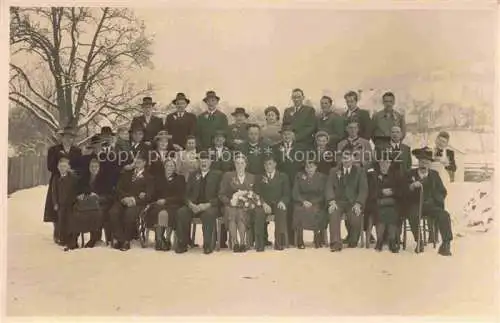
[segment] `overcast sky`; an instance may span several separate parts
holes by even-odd
[[[367,85],[377,87],[373,80],[407,72],[427,72],[438,69],[474,68],[493,73],[495,52],[495,16],[493,11],[360,11],[265,9],[208,9],[156,8],[152,9],[136,9],[136,14],[146,23],[147,31],[155,35],[153,72],[138,72],[138,81],[150,80],[157,88],[153,96],[160,102],[170,101],[177,91],[184,92],[195,101],[199,101],[207,89],[214,89],[225,100],[233,104],[256,107],[275,104],[282,108],[289,103],[290,89],[297,87],[303,88],[307,96],[317,101],[323,93],[329,93],[339,98],[345,91]]]

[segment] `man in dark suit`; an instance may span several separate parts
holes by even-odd
[[[263,207],[257,211],[266,213],[266,215],[273,214],[275,221],[274,248],[276,250],[283,250],[285,246],[285,236],[287,228],[287,213],[291,200],[291,189],[289,180],[286,174],[278,171],[276,167],[277,165],[274,155],[265,155],[264,160],[264,164],[265,172],[257,179],[256,183],[255,192],[260,196],[263,201]]]
[[[148,155],[146,152],[141,152],[136,156],[133,169],[123,171],[120,176],[116,191],[116,200],[110,211],[110,217],[114,240],[113,247],[120,250],[125,251],[130,249],[130,243],[137,228],[137,219],[140,213],[152,199],[154,194],[154,180],[146,170]]]
[[[54,209],[53,200],[51,194],[54,178],[59,174],[58,165],[59,159],[63,156],[68,157],[71,171],[77,175],[81,172],[81,151],[78,147],[74,146],[74,139],[76,135],[74,129],[71,127],[66,127],[57,133],[60,135],[60,143],[50,147],[47,156],[47,168],[51,175],[49,181],[49,185],[47,193],[43,221],[46,222],[52,222],[54,226],[53,235],[54,242],[58,244],[62,243],[61,237],[58,236],[57,223],[58,216],[56,211]]]
[[[410,204],[409,217],[410,226],[415,240],[421,239],[419,227],[419,213],[420,189],[423,198],[422,205],[422,217],[427,217],[437,222],[437,226],[441,235],[443,241],[438,251],[439,254],[445,256],[451,256],[450,246],[453,238],[450,215],[444,208],[444,203],[447,193],[447,191],[438,173],[430,168],[433,158],[433,150],[427,147],[419,149],[415,149],[411,152],[419,159],[419,167],[408,172],[407,181],[407,196],[404,200]],[[422,242],[415,250],[415,252],[419,253],[425,250]]]
[[[282,141],[273,147],[273,153],[276,161],[278,170],[286,174],[290,182],[290,186],[293,187],[294,181],[298,172],[302,169],[305,159],[305,152],[295,141],[295,135],[293,126],[291,125],[284,124],[281,131]],[[287,222],[289,241],[293,246],[295,239],[295,231],[293,227],[293,211],[291,206],[287,212]]]
[[[358,95],[355,91],[351,91],[346,93],[344,97],[347,106],[347,110],[344,114],[346,121],[346,126],[352,121],[357,121],[359,125],[359,136],[367,140],[371,140],[371,122],[370,113],[366,110],[360,109],[358,106]]]
[[[167,115],[166,120],[165,126],[167,131],[172,135],[172,144],[176,150],[185,149],[186,142],[188,135],[194,135],[196,130],[196,116],[192,113],[185,111],[190,101],[184,93],[177,93],[176,98],[172,102],[176,107],[177,111]]]
[[[345,214],[348,230],[349,239],[348,244],[348,248],[355,248],[358,242],[362,226],[362,213],[368,194],[368,186],[366,174],[363,168],[355,166],[352,161],[353,151],[345,148],[342,152],[342,164],[337,168],[331,169],[328,179],[325,191],[328,207],[331,243],[330,244],[331,252],[342,251],[342,243],[340,235],[340,228],[341,216]]]
[[[203,100],[207,105],[207,110],[200,114],[197,119],[196,126],[196,132],[197,142],[199,146],[199,151],[205,150],[211,146],[214,136],[217,131],[222,131],[227,134],[228,128],[228,118],[224,113],[218,110],[218,103],[220,99],[214,91],[207,91],[205,98]]]
[[[119,152],[120,161],[120,165],[123,169],[128,170],[132,169],[133,167],[132,163],[135,157],[141,152],[149,152],[152,148],[151,144],[146,144],[144,140],[145,129],[142,124],[137,124],[132,126],[130,130],[130,141],[129,150],[125,152],[124,150]]]
[[[248,140],[243,143],[236,148],[236,150],[244,154],[247,158],[247,167],[246,171],[251,174],[256,175],[260,175],[264,173],[264,159],[266,154],[272,154],[272,151],[268,145],[264,143],[263,139],[261,137],[261,130],[259,125],[255,124],[248,124]]]
[[[190,173],[187,184],[186,195],[186,205],[180,209],[177,214],[176,223],[178,238],[178,245],[175,253],[186,253],[189,240],[190,226],[193,217],[200,217],[202,222],[203,236],[203,249],[205,254],[209,254],[213,252],[212,239],[216,224],[217,217],[220,216],[220,202],[218,196],[222,173],[219,171],[210,169],[211,163],[210,157],[207,152],[203,151],[199,154],[200,170]]]
[[[233,153],[230,148],[226,146],[226,132],[221,130],[214,132],[213,146],[208,149],[208,152],[212,161],[211,165],[211,169],[220,171],[223,173],[234,170],[233,157],[232,159]]]
[[[285,109],[283,117],[283,124],[290,124],[295,134],[295,141],[300,145],[307,149],[313,146],[313,136],[316,131],[316,114],[314,108],[303,104],[304,98],[304,92],[300,89],[294,89],[292,92],[292,99],[294,106]]]
[[[160,118],[153,115],[153,108],[156,104],[151,97],[144,97],[143,101],[140,105],[143,110],[143,115],[136,117],[134,117],[131,123],[131,128],[132,128],[138,125],[142,125],[145,131],[144,138],[144,142],[151,144],[153,139],[159,131],[163,129],[163,120]]]
[[[329,146],[335,150],[337,145],[345,136],[345,122],[344,117],[333,110],[333,101],[331,97],[327,96],[323,96],[320,101],[321,107],[321,112],[318,117],[317,124],[317,131],[325,131],[329,136]]]
[[[229,126],[228,137],[229,135],[228,146],[233,149],[237,149],[241,145],[248,140],[248,125],[247,121],[250,115],[245,111],[245,109],[241,107],[237,107],[231,114],[235,122]]]

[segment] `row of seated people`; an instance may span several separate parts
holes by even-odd
[[[154,138],[153,145],[149,145],[145,140],[145,128],[139,124],[131,127],[128,140],[121,134],[116,135],[109,127],[103,127],[100,134],[93,136],[88,146],[82,154],[79,148],[72,145],[74,138],[74,133],[70,127],[61,132],[61,144],[55,145],[49,149],[47,165],[49,170],[52,174],[51,183],[54,176],[58,173],[57,162],[62,155],[67,155],[70,159],[70,169],[85,176],[88,176],[89,162],[92,158],[98,158],[104,177],[104,185],[107,197],[115,194],[120,172],[129,169],[134,158],[140,151],[147,151],[150,155],[151,164],[148,170],[155,177],[163,172],[163,161],[167,158],[175,158],[177,162],[177,173],[183,175],[186,181],[189,173],[197,169],[198,145],[195,136],[188,136],[185,145],[186,149],[176,150],[171,141],[172,136],[165,131],[160,131]],[[213,145],[207,150],[214,159],[211,168],[223,172],[234,171],[232,156],[237,150],[247,156],[248,162],[247,171],[254,175],[260,175],[264,173],[263,156],[270,153],[280,155],[278,168],[293,180],[301,167],[301,162],[305,157],[317,159],[319,171],[327,175],[330,169],[336,165],[334,153],[337,147],[330,145],[330,136],[324,131],[319,131],[315,137],[315,145],[313,150],[308,150],[296,143],[294,128],[290,125],[284,125],[280,131],[282,139],[281,143],[271,146],[266,144],[258,125],[248,125],[248,140],[239,145],[236,149],[230,149],[226,143],[226,132],[217,130],[212,141]],[[351,147],[361,154],[367,153],[372,154],[371,147],[367,141],[357,135],[359,130],[357,122],[350,122],[347,127],[348,137],[339,143],[338,148]],[[398,127],[394,127],[392,135],[387,141],[392,140],[392,147],[397,151],[402,150],[401,167],[408,170],[411,163],[408,147],[400,143],[402,130]],[[44,221],[54,223],[54,239],[57,243],[57,213],[53,208],[52,201],[48,193],[44,215]],[[270,245],[266,232],[266,244]],[[293,232],[289,233],[293,238]]]
[[[273,213],[275,221],[275,249],[282,251],[286,238],[296,234],[297,248],[304,248],[303,229],[314,230],[314,243],[317,248],[321,246],[320,232],[329,225],[331,251],[341,251],[343,246],[340,236],[340,220],[345,217],[348,232],[347,247],[355,247],[362,229],[363,218],[373,220],[377,229],[377,250],[381,250],[385,231],[387,231],[390,250],[396,253],[399,249],[397,234],[401,216],[404,212],[409,220],[415,240],[420,240],[419,216],[432,217],[436,221],[443,241],[438,253],[450,256],[451,227],[450,216],[443,208],[446,191],[437,172],[428,169],[433,158],[432,151],[426,148],[413,151],[419,160],[419,168],[404,173],[395,158],[384,158],[384,150],[379,150],[376,158],[371,160],[372,169],[358,163],[354,146],[348,145],[341,152],[341,161],[326,174],[318,171],[320,162],[316,159],[296,160],[284,149],[265,154],[262,160],[263,174],[255,175],[247,171],[249,164],[249,156],[239,152],[226,162],[233,162],[234,170],[223,172],[212,167],[212,156],[207,152],[200,152],[196,159],[198,167],[189,173],[187,181],[177,171],[176,159],[150,161],[150,151],[139,151],[131,164],[120,172],[116,191],[110,196],[108,191],[98,187],[106,187],[107,173],[100,171],[102,161],[93,157],[88,164],[88,173],[82,172],[79,180],[71,173],[71,157],[61,156],[58,162],[58,172],[51,191],[54,209],[58,214],[58,230],[67,250],[76,248],[76,235],[79,231],[74,224],[72,213],[75,200],[83,200],[88,196],[104,196],[109,208],[109,218],[102,221],[114,248],[128,250],[137,228],[137,217],[146,206],[150,206],[146,215],[148,225],[156,227],[156,249],[161,250],[170,250],[170,237],[174,229],[178,238],[176,253],[187,252],[190,225],[193,217],[200,217],[203,224],[204,251],[207,255],[213,251],[212,239],[217,217],[223,216],[230,234],[234,252],[244,252],[248,248],[246,236],[249,231],[254,234],[256,251],[264,251],[266,240],[266,216]],[[240,204],[236,197],[237,191],[253,191],[261,200],[253,209]],[[283,162],[288,161],[301,165],[291,177],[283,167]],[[88,246],[92,246],[99,238],[100,227],[96,226]],[[283,134],[290,133],[293,138],[293,131],[284,127]],[[422,252],[424,246],[420,243],[415,252]],[[158,138],[158,144],[169,138]],[[153,164],[162,165],[154,171]],[[420,198],[417,191],[424,192]]]

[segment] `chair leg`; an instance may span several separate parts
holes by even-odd
[[[173,240],[172,249],[175,250],[177,249],[178,242],[177,231],[175,231],[177,230],[173,231]]]
[[[426,246],[427,244],[427,233],[429,232],[429,228],[427,220],[424,218],[422,218],[422,222],[423,220],[421,227],[422,227],[423,241],[423,245]]]
[[[82,245],[81,243],[81,247],[82,249],[85,245],[85,240],[84,233],[81,233],[81,241]]]
[[[217,250],[215,251],[220,251],[221,239],[221,230],[222,222],[219,217],[218,219],[217,217],[216,222],[216,232],[217,236],[215,249]]]
[[[194,247],[195,245],[196,232],[196,228],[197,226],[195,222],[192,222],[191,229],[191,247]]]
[[[285,230],[285,241],[284,243],[286,248],[289,248],[289,239],[288,230]]]
[[[407,240],[407,220],[406,218],[402,220],[403,224],[403,246],[403,250],[406,250]]]

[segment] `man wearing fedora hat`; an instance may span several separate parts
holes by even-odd
[[[131,123],[131,127],[135,126],[139,124],[143,126],[145,130],[144,139],[146,143],[151,143],[155,135],[164,127],[162,119],[153,115],[153,108],[156,104],[151,97],[144,97],[140,105],[142,108],[143,112],[142,116],[134,117]]]
[[[224,113],[218,110],[218,103],[220,99],[214,91],[207,91],[204,99],[203,100],[207,105],[207,110],[202,113],[197,117],[196,132],[197,141],[200,150],[206,150],[211,144],[216,131],[223,131],[227,133],[228,129],[228,118]]]
[[[237,107],[231,114],[233,117],[235,122],[229,126],[229,134],[228,132],[229,138],[228,143],[231,148],[235,149],[241,145],[248,140],[248,125],[247,121],[249,117],[249,115],[243,107]]]
[[[317,124],[316,123],[316,114],[313,107],[304,105],[304,92],[300,89],[297,88],[292,91],[292,96],[293,106],[285,109],[283,117],[283,124],[290,124],[295,132],[295,140],[297,144],[307,149],[311,148],[313,144],[313,136],[316,131]]]
[[[190,101],[184,93],[177,93],[176,97],[171,101],[176,107],[176,112],[170,113],[166,118],[165,127],[168,132],[172,135],[172,143],[176,150],[185,149],[186,141],[188,136],[195,134],[196,128],[196,116],[192,113],[186,111],[186,107],[189,105]]]
[[[447,195],[447,191],[437,171],[430,169],[433,159],[433,151],[428,146],[420,149],[415,149],[411,152],[419,161],[418,168],[413,169],[408,173],[407,180],[407,195],[405,200],[409,205],[408,217],[413,235],[416,241],[421,238],[421,233],[419,229],[420,224],[419,221],[420,216],[425,217],[436,222],[443,241],[439,249],[438,254],[445,256],[451,256],[450,246],[453,238],[450,215],[444,208],[445,199]],[[418,253],[424,251],[424,247],[422,243],[414,251]],[[422,203],[422,212],[419,216],[419,203]],[[419,190],[424,190],[421,192],[423,201],[420,201],[420,194]]]
[[[52,222],[54,225],[53,237],[55,243],[61,243],[61,237],[58,236],[57,223],[58,217],[57,213],[54,209],[53,201],[51,197],[51,193],[53,189],[53,181],[59,173],[58,164],[60,158],[65,157],[69,159],[70,170],[78,174],[81,170],[81,156],[82,154],[80,148],[74,146],[74,139],[76,135],[75,130],[71,127],[68,126],[58,132],[60,143],[50,147],[47,154],[47,168],[51,174],[49,182],[49,186],[47,192],[43,222]]]

